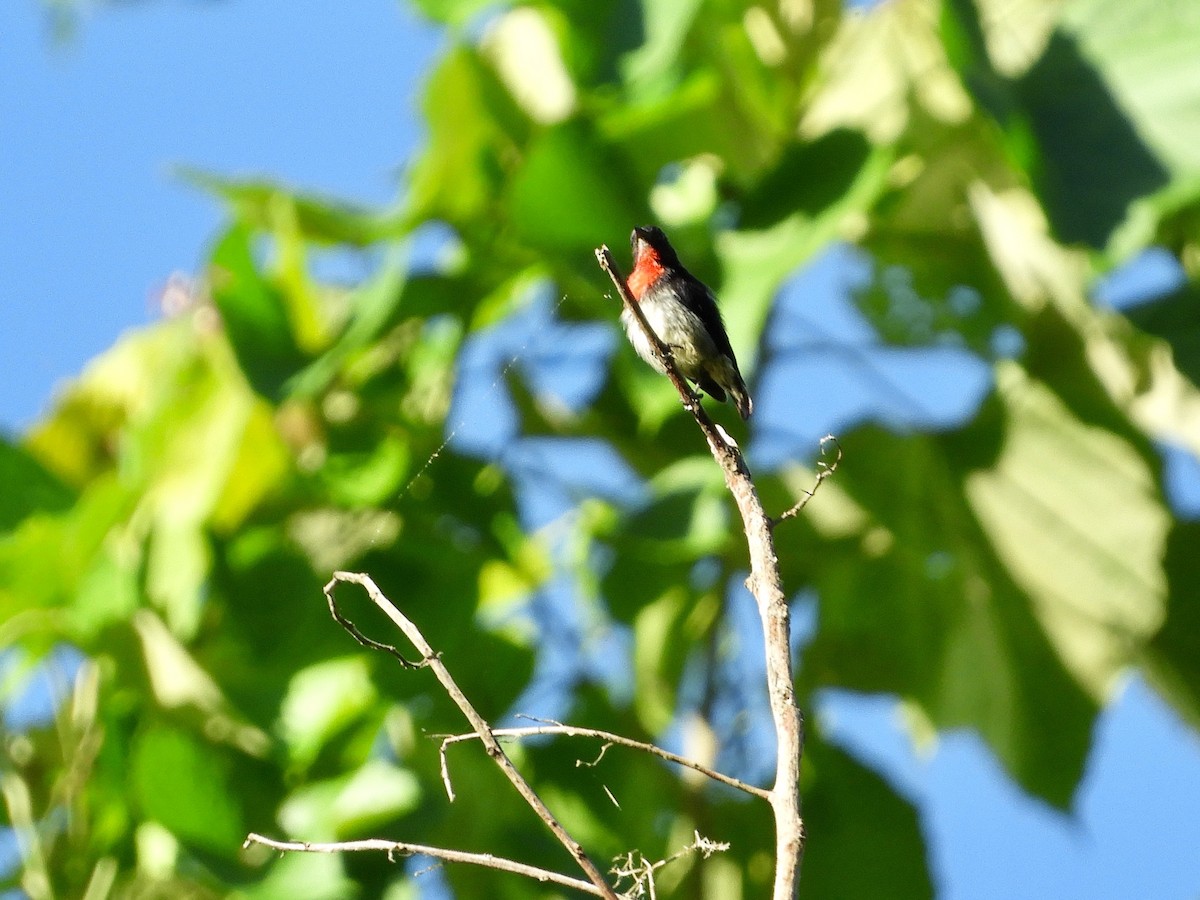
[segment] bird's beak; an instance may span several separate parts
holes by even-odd
[[[645,252],[649,245],[638,229],[634,229],[631,235],[632,256],[636,260]]]

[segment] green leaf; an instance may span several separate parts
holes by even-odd
[[[412,774],[380,760],[371,760],[346,776],[309,785],[295,792],[284,804],[280,812],[281,823],[289,834],[308,840],[339,840],[371,834],[373,830],[414,810],[422,796],[421,786]]]
[[[183,166],[178,173],[184,180],[227,201],[237,221],[246,226],[267,232],[276,226],[281,206],[288,208],[300,233],[305,239],[324,244],[363,246],[404,233],[403,219],[396,211],[375,212],[337,200],[299,193],[273,181],[235,179]]]
[[[840,469],[836,481],[869,514],[851,536],[807,553],[781,542],[780,556],[809,563],[819,598],[820,624],[801,675],[807,684],[838,684],[865,692],[893,691],[914,699],[937,727],[975,727],[1024,787],[1062,806],[1069,802],[1086,760],[1092,720],[1100,704],[1079,685],[1049,642],[1038,621],[1041,605],[1051,599],[1026,595],[993,549],[978,519],[962,495],[959,446],[996,439],[995,432],[968,431],[950,438],[897,438],[875,430],[862,430],[841,437],[848,458],[887,460],[886,465],[863,465]]]
[[[492,214],[504,182],[517,163],[531,126],[486,61],[474,50],[459,46],[446,55],[429,79],[424,102],[429,131],[429,146],[414,167],[409,196],[409,213],[414,220],[442,219],[462,229],[478,228],[481,218]]]
[[[112,529],[132,512],[134,504],[127,490],[112,476],[95,481],[71,510],[54,516],[38,514],[27,517],[14,530],[0,537],[0,620],[11,621],[20,613],[35,610],[66,610],[66,615],[40,619],[42,625],[53,635],[79,642],[86,648],[97,629],[130,611],[129,582],[135,578],[136,559],[119,560],[103,547]],[[80,606],[84,599],[94,601],[94,605]]]
[[[343,447],[332,448],[321,471],[321,478],[331,500],[336,504],[350,508],[370,507],[384,502],[395,495],[410,467],[410,450],[406,438],[398,433],[379,436],[374,435],[375,445],[363,448]]]
[[[1200,168],[1200,61],[1194,51],[1200,36],[1200,23],[1189,0],[1079,0],[1063,7],[1063,28],[1076,41],[1080,54],[1094,65],[1112,94],[1116,105],[1159,160],[1176,176],[1194,175]],[[1077,97],[1077,102],[1084,107],[1088,97]]]
[[[934,895],[920,824],[914,806],[894,792],[882,778],[839,749],[810,734],[804,750],[805,783],[803,789],[805,826],[811,838],[805,853],[799,892],[800,898],[849,897],[930,898]]]
[[[725,93],[726,87],[717,71],[706,67],[693,70],[667,92],[649,91],[632,103],[614,106],[598,122],[599,131],[610,143],[623,151],[626,168],[635,175],[634,188],[628,192],[634,196],[655,183],[664,167],[705,154],[715,155],[728,170],[742,178],[756,173],[776,148],[775,136],[759,133],[740,113],[737,107]]]
[[[400,309],[407,305],[405,299],[411,294],[410,283],[399,260],[391,260],[376,276],[353,292],[349,300],[350,318],[342,332],[329,348],[296,377],[293,386],[294,395],[313,397],[327,389],[353,355],[362,351],[381,338],[388,325],[393,324]],[[423,311],[412,314],[421,315]]]
[[[651,479],[648,485],[654,499],[630,514],[618,525],[623,535],[643,541],[655,541],[653,553],[665,559],[691,559],[711,553],[724,544],[728,535],[731,517],[723,482],[708,456],[689,456],[664,469]]]
[[[593,132],[579,122],[572,122],[547,130],[530,144],[523,164],[512,180],[509,206],[511,219],[523,239],[533,246],[554,250],[583,252],[601,242],[624,237],[632,224],[648,218],[644,207],[630,202],[627,193],[613,190],[614,182],[620,183],[627,177],[618,157],[608,151]]]
[[[1200,728],[1200,559],[1194,551],[1200,538],[1200,522],[1176,523],[1168,541],[1164,564],[1170,588],[1170,602],[1165,622],[1151,643],[1147,655],[1149,673],[1162,692],[1188,719],[1194,728]]]
[[[74,500],[73,492],[46,469],[24,449],[0,436],[0,532],[8,531],[24,518],[35,511],[57,512],[67,509]]]
[[[1192,282],[1173,292],[1149,302],[1124,310],[1124,315],[1142,330],[1165,340],[1170,344],[1175,366],[1195,384],[1200,385],[1200,316],[1196,315],[1200,307],[1200,283]]]
[[[1017,90],[1040,150],[1040,159],[1033,173],[1044,205],[1057,235],[1065,242],[1081,242],[1102,250],[1133,200],[1154,191],[1168,182],[1168,172],[1151,152],[1096,68],[1083,56],[1077,41],[1070,35],[1056,31],[1039,62],[1018,81]],[[1103,153],[1094,152],[1098,146],[1106,148]]]
[[[285,395],[287,382],[309,361],[296,342],[287,313],[287,305],[280,291],[261,275],[253,257],[250,229],[239,225],[229,230],[217,245],[212,255],[213,300],[221,315],[225,330],[243,372],[254,390],[277,403]]]
[[[644,37],[643,43],[622,62],[625,80],[646,90],[665,81],[676,65],[689,31],[700,12],[702,4],[699,0],[682,0],[670,3],[641,2],[639,11]]]
[[[670,723],[676,712],[678,697],[678,685],[688,658],[698,650],[720,613],[720,604],[714,592],[696,598],[680,586],[648,602],[644,600],[634,622],[634,650],[635,704],[641,726],[650,734],[661,733]]]
[[[437,22],[459,27],[464,26],[477,14],[489,7],[494,5],[494,0],[414,0],[415,4],[422,14]]]
[[[345,873],[340,855],[308,853],[276,854],[268,870],[257,883],[239,886],[238,896],[253,900],[274,900],[283,896],[295,900],[339,900],[355,893],[356,883]]]
[[[137,568],[128,560],[119,560],[110,552],[102,550],[82,574],[75,588],[73,611],[73,637],[87,647],[92,646],[92,641],[105,627],[128,620],[142,601]]]
[[[1136,121],[1129,116],[1127,107],[1112,89],[1100,60],[1086,53],[1083,43],[1093,36],[1093,22],[1107,23],[1130,15],[1130,4],[1122,5],[1119,12],[1106,0],[1092,3],[1092,15],[1076,19],[1077,27],[1052,31],[1038,60],[1016,78],[1005,78],[992,68],[975,4],[967,0],[947,4],[947,23],[958,26],[946,35],[966,84],[1005,132],[1012,158],[1031,174],[1056,234],[1066,243],[1084,243],[1101,250],[1124,218],[1131,202],[1164,186],[1170,174],[1146,143]],[[1147,36],[1144,30],[1132,40],[1149,64],[1141,70],[1147,74],[1163,64],[1159,55],[1161,31],[1154,27]],[[1156,20],[1159,6],[1152,13],[1149,7],[1129,23]],[[1111,56],[1127,56],[1130,46],[1109,43]],[[1171,65],[1169,78],[1172,85],[1179,83],[1179,72]],[[1007,16],[999,28],[1019,28]],[[1111,33],[1103,23],[1095,34]],[[1184,96],[1195,96],[1195,91],[1188,88]]]
[[[158,822],[180,839],[227,858],[235,857],[245,836],[241,811],[229,780],[229,768],[223,757],[225,751],[211,745],[202,743],[189,733],[169,725],[151,724],[139,734],[132,748],[130,765],[133,796],[145,818]]]
[[[798,211],[812,217],[843,200],[868,162],[872,149],[864,135],[857,131],[841,128],[831,131],[811,142],[797,143],[785,150],[783,155],[743,197],[739,226],[748,230],[759,230],[769,227]],[[816,172],[821,173],[820,178],[811,177]]]
[[[294,764],[303,769],[311,764],[329,740],[363,715],[375,703],[376,695],[366,658],[360,655],[317,663],[298,672],[292,680],[280,711],[280,728]]]

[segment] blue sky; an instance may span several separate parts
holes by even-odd
[[[0,119],[7,139],[0,145],[0,364],[0,427],[14,434],[43,412],[56,386],[116,340],[122,330],[153,319],[156,293],[173,272],[195,272],[222,218],[215,202],[171,176],[172,166],[186,164],[232,175],[266,174],[306,189],[378,205],[394,199],[400,166],[421,140],[416,104],[419,77],[439,45],[439,34],[394,0],[324,3],[265,0],[117,3],[84,18],[73,39],[56,44],[41,6],[33,0],[8,0],[0,14]],[[985,747],[970,734],[950,734],[923,756],[909,746],[894,700],[830,693],[817,710],[830,732],[874,765],[919,808],[942,898],[1196,898],[1200,891],[1200,740],[1137,676],[1128,678],[1097,725],[1093,754],[1070,816],[1054,812],[1013,788]]]
[[[218,205],[171,174],[174,166],[191,165],[230,175],[269,175],[318,192],[380,205],[396,196],[400,164],[418,144],[417,79],[438,47],[440,35],[401,3],[377,0],[349,3],[297,3],[281,0],[115,3],[84,17],[72,39],[55,42],[44,7],[34,0],[9,0],[0,12],[0,119],[6,138],[0,145],[0,348],[6,378],[0,380],[0,426],[11,432],[43,411],[56,383],[112,344],[123,329],[152,319],[157,293],[174,271],[195,272],[221,219]]]

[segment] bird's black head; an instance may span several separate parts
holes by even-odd
[[[666,266],[675,266],[679,263],[677,255],[661,228],[651,225],[634,228],[631,235],[631,245],[632,255],[635,262],[640,258],[644,245],[650,249],[661,265]]]

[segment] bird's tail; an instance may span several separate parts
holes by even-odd
[[[753,412],[753,403],[745,383],[735,362],[723,354],[715,362],[708,365],[698,381],[699,385],[717,400],[724,401],[727,393],[731,395],[735,406],[741,418],[746,421]]]
[[[734,382],[726,385],[728,391],[741,418],[746,421],[753,412],[753,401],[743,380],[739,374]]]

